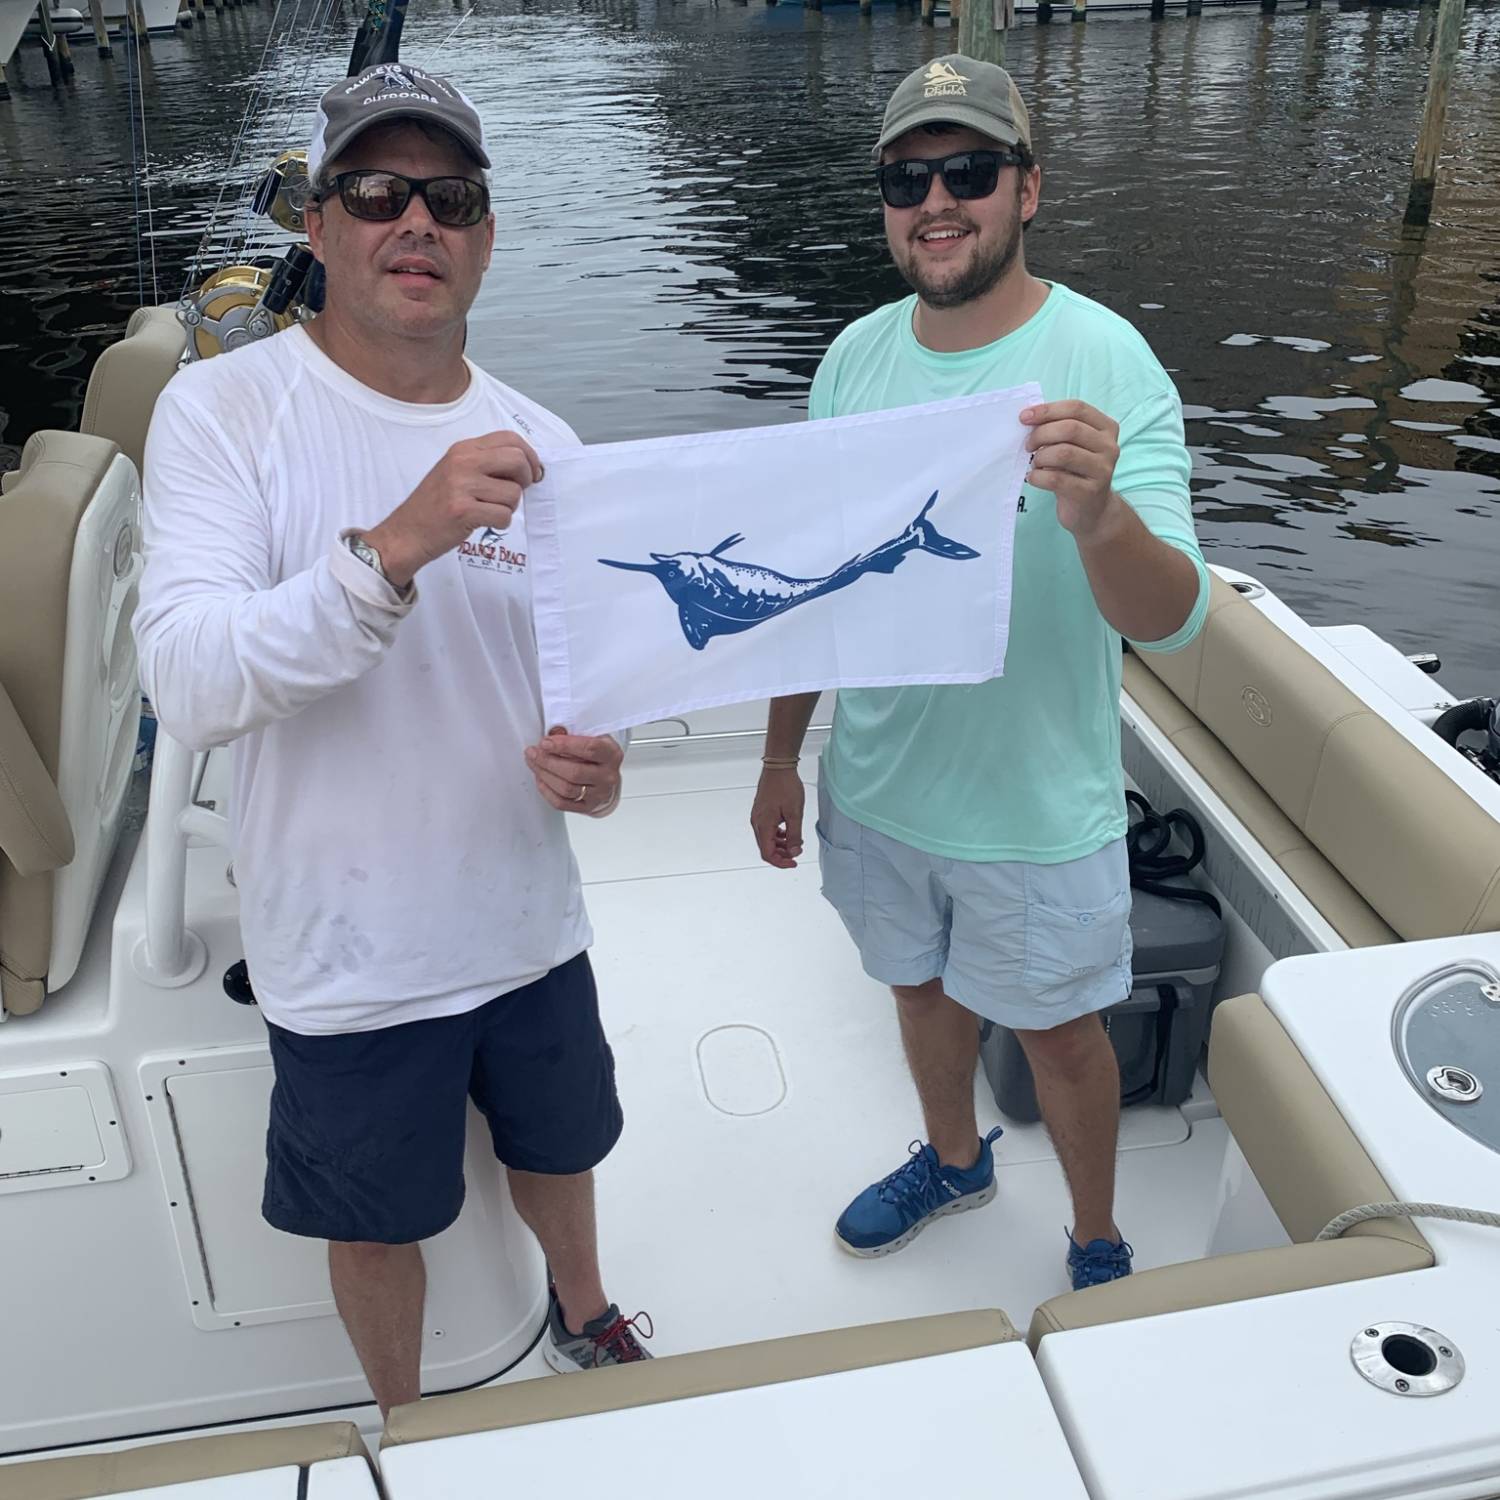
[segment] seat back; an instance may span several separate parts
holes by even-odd
[[[141,474],[146,436],[156,400],[178,367],[186,346],[186,334],[172,307],[143,307],[130,316],[124,338],[105,349],[96,362],[88,383],[79,431],[113,441]]]
[[[1181,725],[1170,736],[1190,759],[1210,766],[1213,758],[1191,748],[1205,730],[1398,937],[1413,940],[1500,929],[1500,823],[1463,789],[1461,778],[1471,770],[1455,755],[1451,777],[1312,655],[1222,580],[1215,577],[1209,615],[1200,637],[1178,654],[1140,653],[1137,660],[1161,682],[1200,727]],[[1281,861],[1296,878],[1292,860]]]
[[[0,498],[0,855],[0,1001],[11,1015],[29,1014],[73,976],[119,830],[140,720],[135,651],[130,625],[140,569],[140,488],[135,469],[113,444],[97,437],[50,431],[32,435]]]

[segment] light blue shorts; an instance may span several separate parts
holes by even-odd
[[[820,787],[818,834],[823,893],[839,914],[859,950],[866,974],[890,986],[914,987],[941,977],[946,994],[977,1014],[1014,1029],[1045,1030],[1120,1002],[1131,990],[1130,892],[1127,855],[1123,838],[1081,858],[1056,864],[960,861],[930,854],[864,826],[843,814]]]

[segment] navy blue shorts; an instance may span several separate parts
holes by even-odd
[[[463,1164],[468,1100],[485,1115],[500,1162],[536,1174],[575,1174],[591,1170],[609,1153],[622,1131],[623,1118],[615,1086],[613,1055],[603,1035],[592,970],[585,952],[536,981],[465,1013],[361,1032],[308,1037],[267,1024],[276,1080],[270,1106],[263,1216],[284,1232],[335,1241],[404,1244],[432,1237],[454,1222],[464,1202]]]

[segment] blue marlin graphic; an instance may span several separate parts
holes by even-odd
[[[652,553],[650,563],[597,559],[605,566],[654,574],[678,608],[681,627],[690,646],[701,651],[714,636],[746,631],[795,607],[848,586],[869,572],[891,574],[910,552],[923,551],[954,561],[977,559],[982,554],[939,533],[927,518],[939,495],[935,490],[920,513],[901,534],[869,552],[851,559],[823,578],[793,578],[763,566],[724,559],[723,554],[745,540],[737,532],[708,552]]]

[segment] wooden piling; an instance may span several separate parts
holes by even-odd
[[[1260,6],[1262,13],[1269,14],[1274,14],[1277,8],[1278,0],[1261,0]]]
[[[870,17],[873,12],[873,0],[859,0],[859,4],[860,14],[865,17]]]
[[[1013,5],[992,0],[960,0],[961,9],[956,9],[956,26],[959,40],[957,50],[964,56],[1004,66],[1006,29],[1014,20]]]
[[[1464,0],[1441,0],[1430,66],[1425,112],[1416,151],[1404,222],[1413,226],[1425,226],[1430,219],[1443,136],[1444,120],[1454,64],[1462,32]]]
[[[108,29],[103,12],[102,0],[89,0],[89,8],[98,55],[102,57],[111,57],[112,53]]]
[[[921,0],[921,21],[923,25],[932,26],[934,22],[936,0]]]
[[[129,38],[139,46],[150,47],[149,32],[139,0],[126,0],[126,14]]]
[[[1166,8],[1165,0],[1151,0],[1150,11],[1151,20],[1160,20],[1165,18]]]
[[[66,35],[58,35],[56,39],[59,59],[65,79],[70,79],[75,75],[76,69],[71,53],[71,45]]]
[[[1187,0],[1186,9],[1186,14],[1191,17],[1194,16],[1200,16],[1202,12],[1202,0]]]
[[[48,0],[40,0],[37,11],[43,47],[50,79],[54,87],[71,78],[75,71],[66,39],[56,35],[51,17]]]
[[[1038,25],[1047,24],[1052,20],[1053,7],[1049,0],[1039,0],[1036,13]]]
[[[0,64],[0,101],[5,101],[10,99],[10,92],[4,64]]]
[[[1084,22],[1087,18],[1087,12],[1086,8],[1087,0],[1074,0],[1073,10],[1071,18],[1073,22]]]

